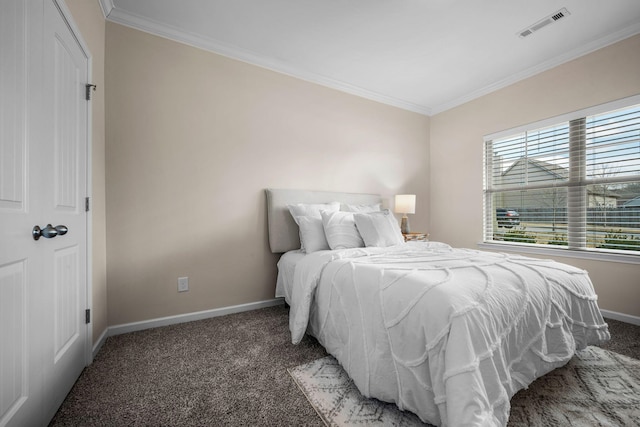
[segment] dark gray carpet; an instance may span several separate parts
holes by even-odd
[[[86,368],[52,421],[50,426],[191,426],[294,425],[323,426],[322,422],[286,370],[327,355],[324,349],[313,339],[307,337],[297,346],[291,345],[288,327],[288,310],[282,306],[121,335],[108,338],[92,364]],[[614,338],[605,348],[640,360],[640,327],[607,320]]]
[[[121,335],[108,338],[92,364],[86,368],[51,423],[54,426],[182,426],[261,425],[324,425],[287,372],[288,368],[325,356],[326,352],[316,341],[307,337],[299,346],[292,346],[288,326],[288,310],[281,306]]]

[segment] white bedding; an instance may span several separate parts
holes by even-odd
[[[306,254],[300,250],[293,250],[283,254],[277,264],[278,272],[276,284],[275,297],[278,298],[285,298],[286,303],[290,304],[290,297],[292,289],[294,277],[295,265],[300,259],[304,258]]]
[[[282,264],[288,264],[286,277],[279,277],[280,289],[290,305],[290,326],[293,342],[297,344],[308,331],[339,361],[364,395],[395,403],[402,409],[412,410],[424,421],[437,425],[473,425],[502,426],[507,424],[511,397],[538,377],[566,363],[578,349],[610,339],[608,330],[596,303],[597,298],[586,272],[557,262],[503,254],[453,248],[437,242],[413,242],[386,248],[363,248],[316,252],[306,255],[283,256]]]

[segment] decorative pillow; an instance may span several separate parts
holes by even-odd
[[[322,210],[331,211],[338,211],[340,208],[340,202],[330,202],[332,203],[318,204],[305,204],[301,203],[287,206],[294,220],[298,226],[300,233],[301,249],[303,252],[307,252],[305,244],[309,243],[312,248],[320,247],[324,244],[326,244],[326,239],[323,235],[321,239],[317,239],[319,233],[315,232],[308,232],[303,234],[300,223],[300,218],[305,217],[315,218],[320,220],[320,224],[322,227],[322,218],[320,213]],[[309,223],[304,226],[312,227]],[[321,226],[322,230],[322,234],[325,234]]]
[[[361,237],[356,226],[354,218],[354,213],[337,211],[339,212],[334,212],[322,211],[321,213],[326,239],[331,249],[343,249],[359,247],[364,247],[364,242]]]
[[[360,213],[354,214],[354,219],[357,227],[367,247],[384,247],[396,245],[404,243],[404,239],[396,219],[393,214],[392,215],[388,209],[380,212],[364,214]]]
[[[326,239],[322,219],[309,216],[299,216],[297,219],[297,223],[299,227],[299,233],[301,244],[301,248],[304,252],[309,253],[321,250],[326,250],[330,249],[329,245]]]
[[[342,211],[351,212],[364,213],[377,212],[381,211],[381,203],[375,204],[343,204],[341,209]]]

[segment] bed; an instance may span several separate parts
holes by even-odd
[[[289,323],[293,344],[299,343],[305,333],[312,335],[338,360],[363,395],[394,403],[401,409],[415,412],[424,422],[446,426],[478,425],[503,427],[508,421],[511,397],[539,377],[568,362],[576,350],[609,340],[609,332],[597,305],[597,298],[587,272],[555,261],[507,254],[456,248],[440,242],[403,242],[393,214],[381,209],[383,202],[379,195],[295,190],[266,189],[269,241],[272,253],[283,253],[279,261],[276,296],[283,297],[290,306]],[[352,233],[354,220],[362,241],[334,245],[336,237]],[[313,243],[321,232],[318,228],[318,208],[327,243]],[[343,220],[335,234],[330,220]]]

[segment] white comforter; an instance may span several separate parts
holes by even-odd
[[[433,243],[412,243],[386,248],[366,248],[318,252],[307,255],[295,264],[294,283],[289,300],[292,341],[297,344],[308,330],[339,361],[364,395],[395,403],[401,408],[415,412],[423,421],[438,425],[507,425],[511,397],[519,390],[526,387],[536,378],[566,363],[578,349],[610,339],[609,333],[598,308],[593,287],[586,272],[557,262],[504,254],[452,248],[447,245]]]

